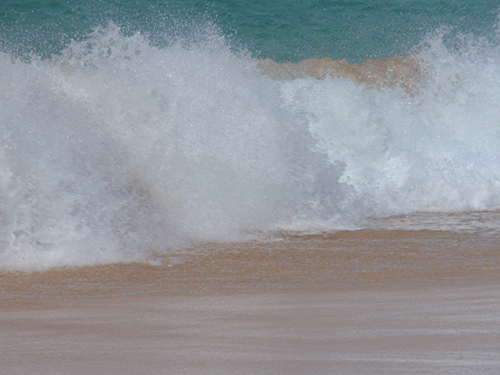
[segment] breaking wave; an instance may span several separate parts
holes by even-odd
[[[125,36],[115,24],[97,30],[84,41],[71,43],[62,53],[46,60],[33,55],[29,61],[17,59],[6,51],[0,54],[0,264],[6,268],[24,269],[141,260],[153,252],[178,249],[194,241],[218,241],[246,239],[275,230],[331,230],[366,227],[368,218],[429,211],[446,212],[493,210],[500,208],[500,119],[500,45],[466,35],[449,47],[443,42],[446,32],[436,32],[420,44],[410,56],[352,64],[325,59],[286,64],[255,60],[243,53],[234,53],[225,38],[213,28],[188,41],[182,39],[163,47],[153,46],[141,33]]]

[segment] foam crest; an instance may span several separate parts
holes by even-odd
[[[0,54],[0,142],[0,265],[19,269],[143,260],[152,252],[178,249],[194,241],[221,241],[254,238],[274,230],[318,231],[362,227],[368,218],[404,214],[419,211],[459,212],[469,210],[494,210],[500,208],[500,180],[498,126],[500,68],[498,48],[493,44],[475,42],[447,48],[440,34],[425,41],[412,56],[353,64],[328,60],[308,60],[293,66],[269,61],[258,62],[243,54],[236,54],[215,27],[189,40],[178,40],[160,48],[154,46],[140,33],[124,36],[116,25],[98,29],[83,42],[73,42],[65,51],[49,60],[33,57],[30,62],[16,60],[6,53]]]
[[[4,144],[0,170],[2,174],[2,262],[3,266],[34,267],[140,259],[149,252],[175,247],[187,240],[228,239],[246,231],[263,230],[281,215],[278,199],[292,199],[283,192],[289,167],[285,154],[290,146],[286,138],[288,113],[280,107],[279,90],[273,82],[249,74],[246,63],[231,54],[218,35],[208,38],[212,44],[199,47],[199,41],[190,47],[178,43],[164,49],[153,48],[140,33],[126,38],[115,25],[97,31],[84,42],[73,43],[60,55],[46,62],[34,57],[31,62],[12,61],[9,56],[2,56]]]

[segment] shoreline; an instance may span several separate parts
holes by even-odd
[[[304,236],[284,236],[273,241],[200,245],[183,253],[158,255],[145,263],[76,267],[28,273],[0,272],[0,355],[2,362],[0,374],[81,374],[96,373],[119,374],[153,373],[164,374],[271,374],[337,373],[357,375],[394,373],[403,374],[442,373],[497,374],[500,367],[500,265],[498,240],[477,235],[433,231],[364,230]]]
[[[224,291],[186,295],[163,293],[119,296],[44,298],[0,302],[0,323],[2,368],[0,374],[81,374],[88,373],[131,374],[140,373],[181,374],[201,373],[206,374],[299,374],[310,373],[375,374],[396,373],[400,374],[445,373],[496,374],[500,365],[500,331],[498,324],[498,312],[500,308],[500,289],[496,283],[487,285],[457,285],[398,288],[393,286],[348,290],[321,288],[315,290],[259,291]]]
[[[0,301],[38,297],[66,297],[119,295],[149,293],[185,293],[193,290],[214,291],[227,289],[244,292],[251,289],[263,290],[302,289],[326,287],[332,289],[361,289],[373,286],[437,285],[500,282],[500,261],[498,254],[500,239],[484,237],[477,235],[423,230],[413,231],[359,230],[303,236],[286,235],[273,240],[236,243],[206,243],[181,252],[157,254],[141,263],[125,263],[76,267],[55,268],[43,271],[24,272],[16,271],[0,271]]]

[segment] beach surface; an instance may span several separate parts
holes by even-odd
[[[332,374],[423,374],[497,374],[500,367],[500,293],[495,286],[403,288],[393,288],[347,291],[329,289],[242,293],[211,293],[204,295],[170,295],[160,294],[116,297],[44,299],[3,303],[1,311],[2,359],[2,374],[84,374],[95,373],[118,374],[150,373],[167,374]]]
[[[498,244],[473,235],[434,231],[395,231],[365,230],[305,236],[283,236],[272,241],[224,244],[206,244],[181,254],[158,256],[152,263],[122,264],[55,269],[43,272],[20,273],[5,272],[1,274],[0,328],[1,374],[123,374],[146,373],[171,374],[389,374],[497,374],[500,367],[500,302]]]

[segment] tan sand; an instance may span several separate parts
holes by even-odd
[[[0,311],[1,374],[301,374],[498,374],[500,367],[500,293],[498,287],[485,285],[430,288],[390,288],[344,291],[323,289],[280,292],[230,293],[186,296],[158,294],[115,297],[44,299],[26,300],[2,304]]]
[[[226,289],[246,292],[253,289],[266,289],[275,290],[295,288],[326,287],[337,289],[370,287],[376,285],[409,285],[435,283],[478,283],[500,282],[500,239],[476,235],[434,231],[360,230],[304,236],[282,235],[273,240],[262,242],[204,244],[181,253],[169,253],[155,257],[152,263],[123,264],[55,269],[44,272],[21,273],[9,272],[0,272],[0,299],[43,297],[102,296],[136,293],[170,292],[183,293],[199,290],[219,292]]]
[[[205,244],[183,254],[158,256],[154,259],[158,265],[128,264],[59,269],[33,273],[1,273],[0,281],[0,374],[333,374],[498,374],[500,369],[500,243],[485,236],[425,231],[406,232],[366,230],[309,236],[283,236],[274,241],[231,244]]]

